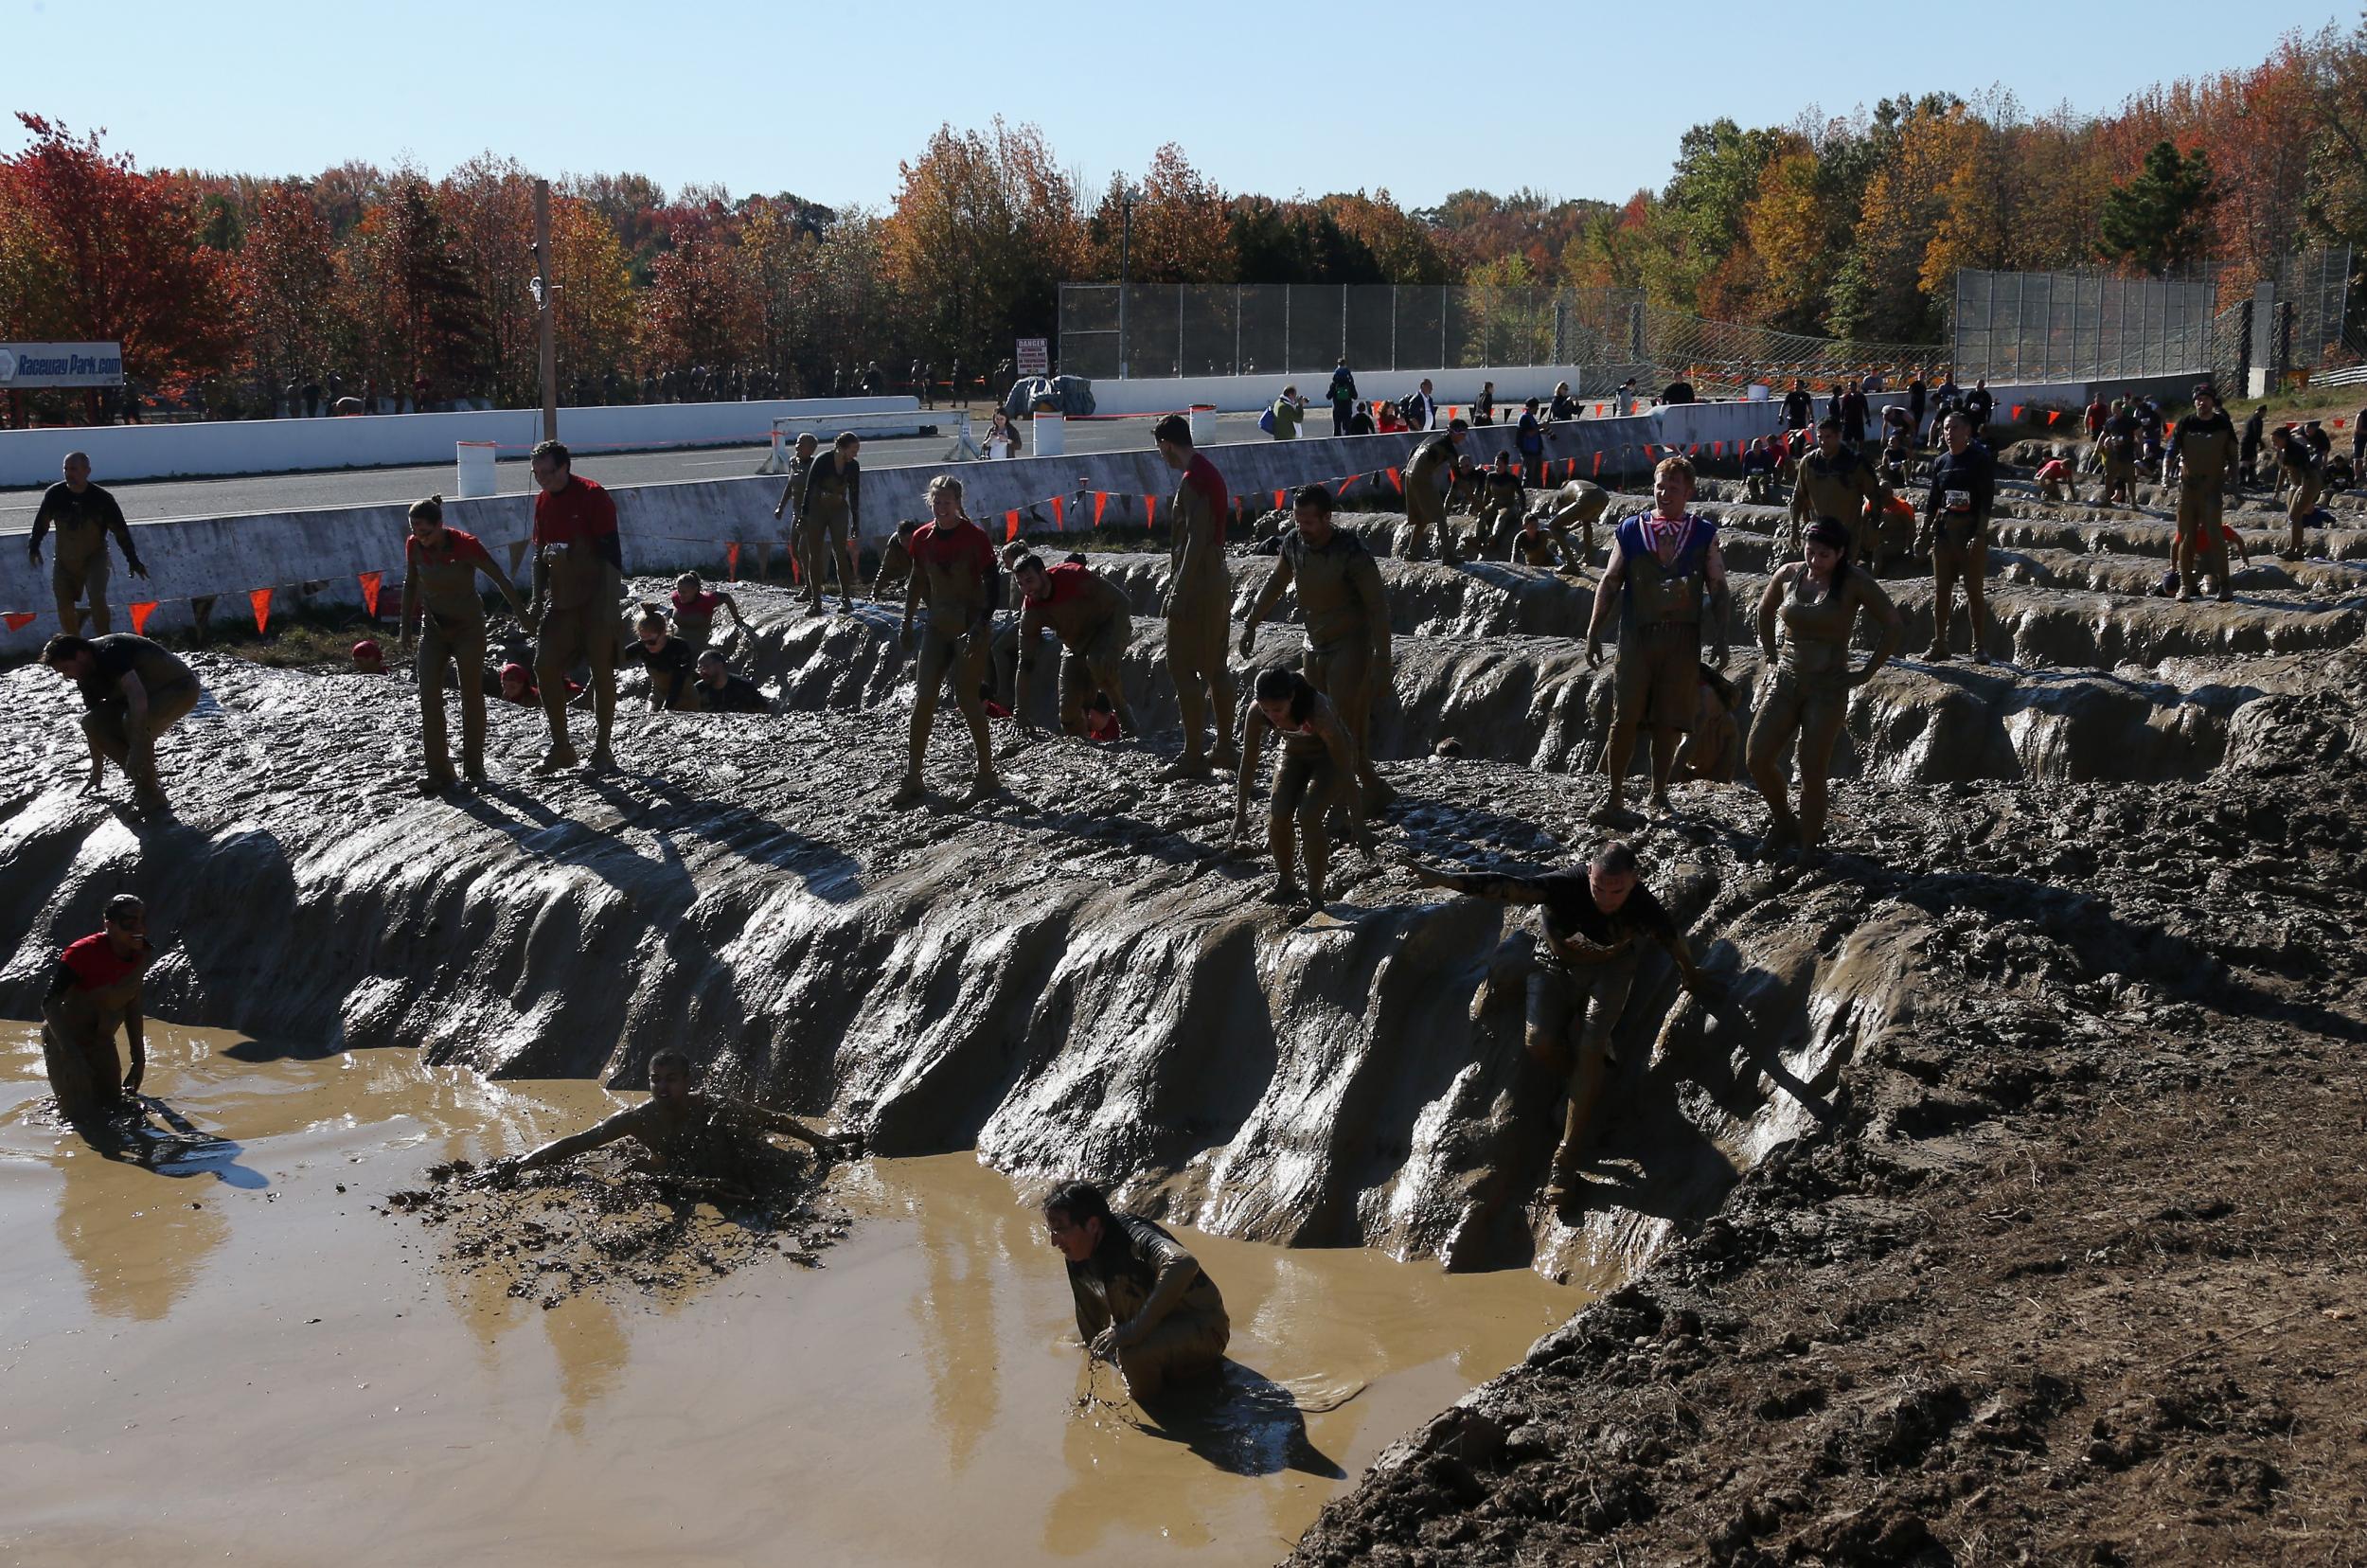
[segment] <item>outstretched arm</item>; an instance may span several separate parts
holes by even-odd
[[[634,1132],[641,1107],[634,1107],[611,1116],[588,1129],[549,1142],[511,1162],[513,1168],[520,1170],[546,1167],[604,1146]]]
[[[1416,864],[1411,869],[1417,884],[1506,903],[1538,904],[1547,901],[1548,891],[1534,880],[1498,873],[1467,873],[1448,872]]]

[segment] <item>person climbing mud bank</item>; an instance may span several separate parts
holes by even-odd
[[[1276,883],[1268,900],[1289,908],[1320,911],[1326,904],[1330,853],[1330,819],[1335,810],[1345,814],[1358,846],[1369,857],[1375,845],[1358,796],[1359,760],[1355,743],[1336,706],[1303,676],[1288,669],[1266,669],[1257,676],[1245,728],[1244,753],[1236,782],[1232,839],[1238,842],[1248,831],[1250,793],[1268,733],[1280,738],[1269,809],[1268,845],[1276,867]],[[1294,869],[1302,853],[1308,876],[1303,889]]]
[[[41,662],[77,686],[85,708],[80,722],[91,762],[83,793],[96,793],[103,787],[107,763],[113,762],[130,777],[136,806],[151,815],[165,815],[170,809],[156,758],[157,739],[196,707],[205,691],[191,668],[159,644],[132,633],[108,633],[93,641],[62,633],[44,645]]]
[[[1059,674],[1058,722],[1062,734],[1082,738],[1088,735],[1088,707],[1099,697],[1126,735],[1137,734],[1136,720],[1125,701],[1121,659],[1133,635],[1130,603],[1125,594],[1083,564],[1068,561],[1047,567],[1041,557],[1027,552],[1018,560],[1012,576],[1024,597],[1019,624],[1014,710],[1024,720],[1025,701],[1042,631],[1053,630],[1065,650]]]
[[[1378,566],[1360,537],[1333,526],[1333,499],[1326,486],[1305,485],[1293,495],[1292,527],[1282,535],[1272,568],[1245,615],[1238,650],[1245,659],[1253,656],[1260,623],[1275,609],[1285,592],[1295,586],[1306,644],[1300,666],[1308,685],[1327,698],[1344,724],[1357,758],[1364,811],[1379,811],[1396,796],[1393,789],[1379,777],[1370,748],[1370,713],[1377,693],[1387,686],[1391,673],[1391,627],[1386,592]]]
[[[60,954],[42,998],[42,1045],[48,1079],[62,1117],[88,1137],[112,1118],[133,1109],[147,1068],[141,985],[155,953],[147,935],[146,905],[133,895],[118,895],[107,902],[101,930],[70,943]],[[119,1031],[128,1051],[128,1062],[118,1052],[116,1040]]]
[[[529,618],[513,584],[475,536],[444,524],[442,496],[434,494],[411,505],[400,616],[402,653],[418,650],[417,676],[422,710],[423,793],[443,793],[456,785],[448,743],[444,696],[448,671],[456,682],[462,719],[462,772],[472,783],[484,783],[487,719],[484,675],[487,635],[478,575],[489,577],[523,623]]]

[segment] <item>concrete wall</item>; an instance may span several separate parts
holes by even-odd
[[[540,437],[539,409],[0,431],[0,489],[54,483],[64,453],[88,451],[99,481],[280,472],[452,462],[458,441],[489,441],[523,452]],[[561,410],[561,438],[586,448],[764,442],[775,416],[903,412],[917,409],[915,398],[886,397],[570,408]]]
[[[1286,385],[1293,384],[1316,405],[1309,409],[1310,422],[1328,426],[1328,405],[1325,399],[1329,370],[1307,373],[1128,380],[1097,379],[1093,383],[1097,415],[1137,415],[1185,411],[1193,403],[1211,404],[1224,412],[1258,411],[1269,405]],[[1528,396],[1548,397],[1558,381],[1579,386],[1581,371],[1576,365],[1533,367],[1381,370],[1356,370],[1358,390],[1364,399],[1397,400],[1416,391],[1423,377],[1433,380],[1434,399],[1441,404],[1468,404],[1487,380],[1494,380],[1499,402],[1510,401],[1517,416],[1520,401]]]

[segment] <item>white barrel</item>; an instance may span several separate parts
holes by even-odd
[[[1214,445],[1218,437],[1216,406],[1208,404],[1192,404],[1189,410],[1189,425],[1195,448]]]
[[[495,445],[491,442],[463,441],[456,443],[456,473],[455,497],[464,499],[491,496],[496,490],[495,465]]]
[[[1065,454],[1065,418],[1059,412],[1036,413],[1033,417],[1033,454],[1040,456],[1054,456]]]

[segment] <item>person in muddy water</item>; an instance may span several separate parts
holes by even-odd
[[[1689,511],[1696,483],[1692,464],[1681,455],[1670,455],[1655,468],[1655,508],[1619,523],[1591,614],[1585,660],[1592,670],[1605,663],[1601,633],[1615,602],[1620,619],[1613,722],[1604,748],[1609,793],[1596,820],[1611,823],[1627,820],[1624,791],[1640,727],[1651,731],[1651,810],[1662,816],[1671,810],[1667,793],[1678,751],[1699,710],[1699,669],[1706,637],[1709,665],[1721,670],[1727,663],[1731,596],[1716,522]]]
[[[650,1098],[588,1128],[492,1166],[495,1175],[509,1175],[560,1164],[629,1136],[645,1150],[635,1167],[650,1173],[746,1186],[776,1152],[765,1140],[767,1134],[781,1134],[810,1147],[824,1164],[861,1157],[862,1140],[859,1135],[819,1132],[792,1116],[737,1098],[695,1090],[690,1060],[685,1053],[668,1049],[653,1057],[647,1071]]]
[[[1058,721],[1062,734],[1089,738],[1088,706],[1090,699],[1106,692],[1126,733],[1136,733],[1136,722],[1122,697],[1122,658],[1132,635],[1131,606],[1124,592],[1082,564],[1064,561],[1048,567],[1035,553],[1025,553],[1018,560],[1012,576],[1023,597],[1019,632],[1014,709],[1024,715],[1030,684],[1023,678],[1033,671],[1041,632],[1049,626],[1065,650],[1059,670]]]
[[[915,532],[910,548],[914,565],[906,595],[901,633],[903,648],[917,654],[907,770],[890,803],[897,810],[918,804],[926,795],[923,763],[937,704],[949,682],[973,743],[976,768],[965,805],[988,799],[1000,791],[980,691],[988,684],[988,657],[999,576],[995,552],[986,534],[964,511],[962,481],[942,473],[931,480],[926,492],[934,519]],[[926,606],[925,627],[916,638],[915,616]]]
[[[147,936],[144,903],[133,895],[117,895],[106,904],[101,931],[70,943],[61,953],[44,995],[42,1042],[48,1079],[62,1118],[86,1132],[130,1108],[144,1077],[145,1057],[141,987],[154,953]],[[115,1037],[120,1029],[130,1049],[128,1067],[118,1058]]]
[[[1230,499],[1223,477],[1205,454],[1195,451],[1187,418],[1170,414],[1158,421],[1152,432],[1162,458],[1182,476],[1172,500],[1170,570],[1165,603],[1167,662],[1176,688],[1184,737],[1184,754],[1164,775],[1172,778],[1201,778],[1239,765],[1233,732],[1236,687],[1227,658],[1232,589],[1222,546]],[[1203,719],[1214,731],[1214,752],[1204,749]]]
[[[1276,864],[1277,883],[1267,900],[1290,908],[1324,908],[1330,843],[1329,817],[1335,807],[1346,813],[1360,848],[1369,857],[1374,851],[1371,835],[1357,806],[1358,762],[1354,741],[1333,703],[1296,671],[1270,668],[1257,675],[1245,727],[1244,756],[1237,779],[1231,838],[1237,842],[1248,832],[1248,797],[1266,733],[1282,737],[1270,804],[1268,841]],[[1308,874],[1304,891],[1294,874],[1294,847],[1303,851]]]
[[[1946,425],[1947,449],[1932,463],[1916,553],[1929,550],[1932,561],[1934,636],[1925,659],[1935,662],[1951,659],[1950,639],[1954,594],[1962,582],[1974,663],[1988,665],[1989,621],[1984,597],[1987,553],[1996,489],[1995,462],[1988,449],[1974,438],[1972,419],[1961,410],[1949,416]]]
[[[1613,1038],[1640,968],[1642,940],[1656,943],[1669,954],[1686,989],[1713,1007],[1725,1003],[1722,985],[1697,966],[1684,937],[1665,909],[1641,882],[1640,863],[1628,844],[1612,840],[1583,865],[1536,876],[1445,872],[1415,862],[1409,864],[1416,883],[1473,897],[1539,907],[1539,941],[1527,981],[1526,1046],[1534,1060],[1565,1080],[1568,1100],[1564,1127],[1553,1157],[1546,1201],[1559,1208],[1576,1192],[1580,1169],[1608,1067],[1617,1061]]]
[[[129,633],[109,633],[94,640],[62,633],[45,644],[41,661],[78,686],[86,709],[80,722],[88,745],[91,766],[83,792],[95,793],[103,786],[106,764],[112,760],[132,781],[135,802],[145,811],[161,815],[169,811],[155,757],[156,742],[169,727],[193,710],[204,694],[196,674],[172,653],[147,638]]]
[[[1757,630],[1768,673],[1755,710],[1748,749],[1749,769],[1772,815],[1760,853],[1763,858],[1816,854],[1825,824],[1830,755],[1847,717],[1848,695],[1898,651],[1905,627],[1897,609],[1869,572],[1849,563],[1849,529],[1838,520],[1824,517],[1809,526],[1804,561],[1784,563],[1772,574],[1758,604]],[[1848,657],[1853,632],[1860,612],[1876,622],[1880,641],[1866,665],[1853,670]],[[1801,794],[1796,815],[1790,807],[1782,761],[1785,750],[1795,745]]]
[[[570,451],[558,441],[544,440],[534,448],[529,463],[537,485],[532,536],[535,562],[527,623],[536,635],[535,671],[551,739],[540,765],[543,772],[563,771],[579,763],[568,733],[566,690],[571,668],[580,660],[590,670],[596,725],[592,765],[598,770],[615,766],[611,746],[616,696],[615,668],[618,642],[613,615],[621,594],[623,569],[614,502],[602,486],[572,474]]]
[[[1116,1364],[1131,1398],[1146,1406],[1177,1385],[1214,1383],[1220,1375],[1231,1328],[1220,1292],[1195,1258],[1166,1230],[1148,1219],[1112,1213],[1104,1191],[1090,1183],[1071,1182],[1057,1188],[1042,1203],[1047,1238],[1065,1261],[1079,1336],[1092,1355]]]
[[[444,694],[448,667],[455,671],[462,721],[462,770],[472,783],[485,782],[484,748],[487,725],[483,673],[487,635],[478,575],[489,577],[522,621],[527,613],[509,579],[473,534],[445,526],[441,495],[432,495],[410,506],[400,617],[401,653],[418,649],[417,675],[421,704],[424,771],[421,793],[435,794],[453,789],[456,783],[448,744]]]
[[[1293,492],[1292,527],[1282,536],[1272,572],[1247,613],[1238,646],[1244,659],[1253,656],[1259,624],[1294,585],[1307,641],[1301,663],[1308,684],[1328,698],[1344,726],[1357,758],[1365,811],[1378,812],[1396,797],[1394,790],[1379,777],[1369,750],[1370,715],[1375,697],[1390,683],[1392,665],[1391,625],[1384,584],[1377,563],[1359,537],[1333,526],[1333,497],[1326,486],[1311,483]]]

